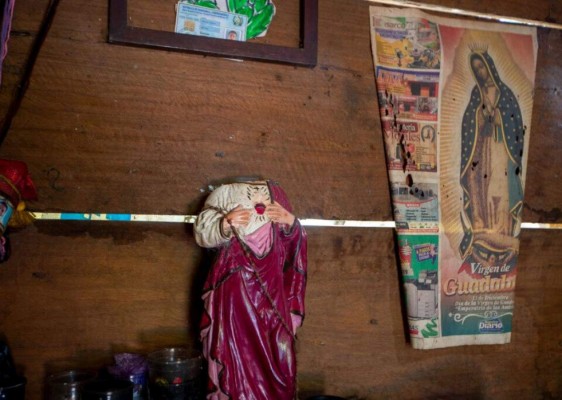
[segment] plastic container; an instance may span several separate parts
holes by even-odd
[[[25,388],[27,381],[25,377],[18,377],[20,376],[4,380],[0,384],[0,400],[25,400]]]
[[[81,390],[81,400],[133,400],[133,382],[122,380],[97,380],[84,384]]]
[[[80,390],[83,385],[94,380],[95,378],[95,374],[90,372],[78,370],[71,370],[50,375],[47,381],[47,400],[80,400]]]
[[[203,362],[202,357],[200,352],[183,348],[167,348],[150,353],[148,357],[149,373],[149,398],[159,400],[163,399],[186,400],[199,399],[201,395],[201,373]]]

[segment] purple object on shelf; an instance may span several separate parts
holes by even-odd
[[[145,357],[139,354],[133,353],[120,353],[114,355],[115,365],[108,368],[109,373],[117,377],[126,378],[130,375],[134,375],[148,372],[148,363]]]
[[[139,354],[131,353],[120,353],[114,355],[115,365],[107,368],[109,373],[117,379],[128,380],[134,384],[133,393],[133,400],[139,400],[144,399],[146,391],[147,381],[148,363],[145,357]]]

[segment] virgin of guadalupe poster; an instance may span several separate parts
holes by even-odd
[[[403,281],[410,337],[413,348],[426,349],[463,345],[509,343],[511,334],[527,154],[530,135],[537,47],[536,28],[437,17],[416,10],[370,7],[372,47],[379,104]]]

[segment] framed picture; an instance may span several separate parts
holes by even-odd
[[[184,34],[159,29],[155,27],[135,26],[132,22],[131,14],[136,10],[127,6],[133,0],[110,0],[109,15],[109,43],[136,46],[173,51],[180,51],[191,52],[211,56],[217,56],[238,59],[246,59],[311,67],[315,67],[317,60],[318,14],[318,0],[300,0],[298,14],[298,43],[294,46],[265,43],[261,41],[237,41]],[[176,17],[171,12],[170,20],[172,25]],[[153,5],[160,2],[152,2]]]

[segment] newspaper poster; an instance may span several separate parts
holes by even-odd
[[[414,348],[425,349],[464,345],[509,343],[511,337],[522,209],[530,134],[537,49],[536,28],[432,16],[421,11],[372,6],[370,10],[372,52],[392,203],[397,232],[398,247],[411,341]]]

